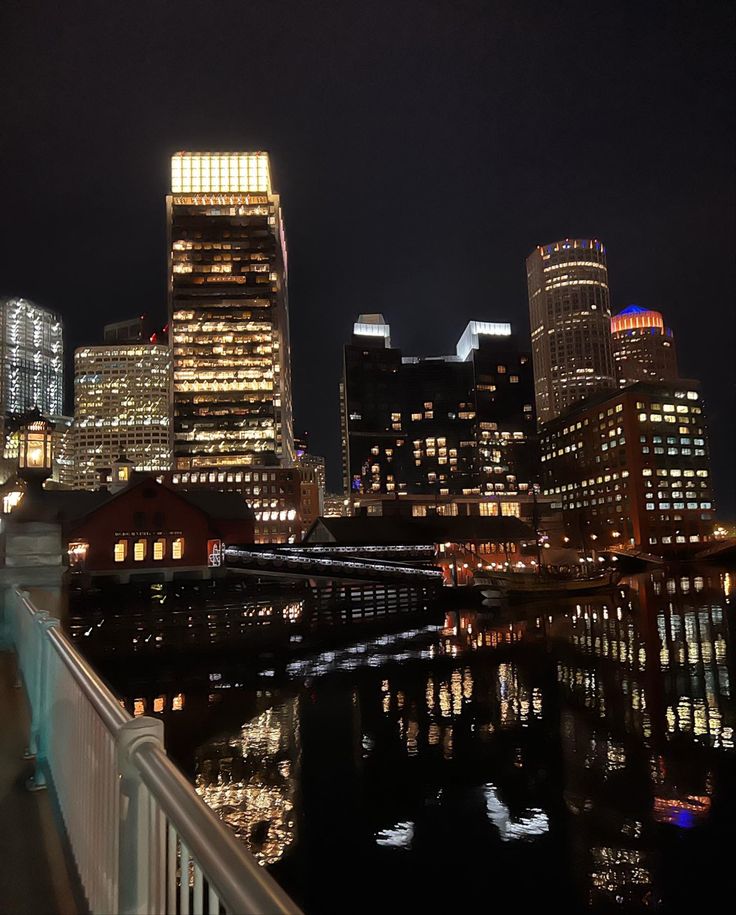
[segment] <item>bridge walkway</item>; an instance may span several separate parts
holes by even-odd
[[[65,843],[57,824],[48,791],[28,792],[24,782],[33,773],[33,763],[22,758],[28,744],[29,718],[24,690],[16,687],[16,660],[12,652],[0,651],[0,914],[5,915],[76,915],[87,910],[75,890],[76,881],[69,866]]]

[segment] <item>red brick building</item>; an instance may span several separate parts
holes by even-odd
[[[696,550],[713,536],[714,506],[704,407],[697,380],[679,379],[656,384],[640,382],[615,393],[597,395],[541,427],[543,489],[546,496],[554,498],[562,511],[571,545],[585,549],[632,545],[651,553],[670,554]]]
[[[126,487],[114,493],[104,490],[94,492],[53,490],[28,487],[14,513],[14,520],[38,520],[61,523],[63,539],[67,545],[70,568],[93,574],[118,574],[123,580],[131,574],[160,572],[162,578],[172,578],[175,572],[205,573],[221,564],[222,547],[227,544],[248,544],[254,541],[254,515],[245,503],[234,494],[217,492],[184,492],[160,483],[153,477],[136,478]]]

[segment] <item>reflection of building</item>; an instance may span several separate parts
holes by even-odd
[[[168,470],[171,464],[170,419],[170,352],[168,346],[146,343],[84,347],[76,350],[74,367],[75,409],[74,423],[68,435],[73,453],[73,462],[64,468],[63,481],[75,488],[96,488],[100,481],[100,471],[109,469],[119,456],[125,455],[138,471]]]
[[[527,491],[536,477],[536,436],[530,359],[511,332],[510,325],[470,321],[451,356],[418,358],[405,356],[391,344],[389,327],[381,315],[361,315],[355,325],[351,343],[345,347],[341,405],[345,494],[434,494],[439,497],[457,494],[501,494]]]
[[[62,324],[58,315],[24,298],[0,298],[0,416],[7,412],[23,413],[36,407],[46,416],[57,416],[63,414],[63,365],[64,361]]]
[[[623,387],[639,381],[660,382],[678,378],[676,351],[672,330],[664,325],[663,316],[658,312],[631,305],[611,319],[611,329],[613,352],[619,386]]]
[[[704,409],[697,382],[685,379],[659,384],[638,383],[613,394],[602,394],[572,409],[544,427],[541,435],[543,492],[559,501],[572,542],[588,550],[597,545],[588,538],[600,539],[599,546],[631,543],[653,552],[680,550],[711,538],[714,509]]]
[[[285,242],[279,197],[272,192],[269,157],[265,152],[215,153],[180,152],[172,157],[171,194],[167,199],[171,250],[169,260],[170,327],[173,357],[173,423],[175,468],[184,471],[268,463],[271,457],[288,466],[294,461],[293,446]]]
[[[205,801],[234,831],[245,843],[260,864],[271,865],[282,859],[297,839],[296,803],[300,760],[300,734],[297,699],[291,699],[265,711],[243,726],[237,737],[211,744],[199,752],[197,761],[196,790]]]
[[[609,291],[605,247],[598,240],[567,239],[536,248],[526,259],[536,405],[539,422],[546,423],[576,403],[598,392],[615,388],[616,380],[611,345]]]

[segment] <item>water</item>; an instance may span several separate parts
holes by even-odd
[[[441,911],[476,912],[505,906],[519,912],[559,909],[566,912],[695,911],[735,892],[731,847],[736,803],[733,607],[728,595],[735,579],[710,568],[697,574],[663,573],[639,577],[615,597],[539,603],[488,616],[454,610],[434,622],[291,658],[284,664],[208,666],[206,670],[130,680],[119,672],[110,674],[138,713],[160,712],[165,717],[169,749],[203,795],[308,913]]]

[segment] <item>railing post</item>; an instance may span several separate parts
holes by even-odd
[[[152,742],[163,747],[163,721],[148,717],[140,717],[131,720],[121,727],[117,735],[118,764],[121,777],[120,794],[119,873],[118,879],[119,897],[118,911],[123,915],[159,915],[164,908],[165,868],[165,851],[161,839],[162,830],[157,827],[158,811],[154,808],[149,792],[143,783],[133,757],[134,751],[141,743]]]

